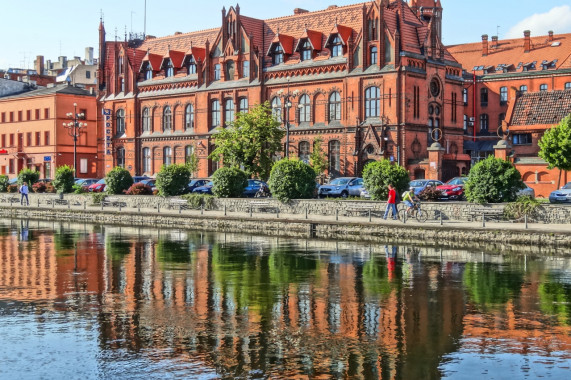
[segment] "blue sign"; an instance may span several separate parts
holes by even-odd
[[[44,156],[44,162],[51,162],[51,156]]]

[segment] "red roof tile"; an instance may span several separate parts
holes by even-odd
[[[300,47],[300,42],[305,39],[308,39],[311,45],[314,50],[320,51],[322,48],[323,33],[316,31],[305,29],[304,33],[299,37],[298,41],[294,50],[294,51],[298,51]]]
[[[164,56],[163,58],[170,58],[173,63],[173,67],[178,68],[182,67],[183,62],[185,55],[184,51],[169,50]]]
[[[557,124],[565,117],[571,113],[571,90],[558,90],[554,91],[547,91],[524,94],[516,99],[511,124],[512,126],[535,125],[552,125]]]

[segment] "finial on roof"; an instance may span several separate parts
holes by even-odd
[[[124,35],[124,40],[127,41],[127,27],[125,24]]]
[[[167,47],[168,50],[166,51],[170,52],[171,48],[169,43],[167,46]]]
[[[279,32],[279,27],[278,25],[276,35],[280,36],[279,35],[280,31]]]

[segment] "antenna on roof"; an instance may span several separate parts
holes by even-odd
[[[500,27],[498,24],[497,28],[497,32],[496,35],[499,41],[499,31]]]
[[[146,25],[147,21],[146,23],[147,15],[147,1],[145,0],[144,5],[144,34],[146,37]]]

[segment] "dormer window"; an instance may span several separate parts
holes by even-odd
[[[146,69],[145,72],[145,79],[147,80],[151,80],[153,77],[153,73],[152,68],[149,64]]]
[[[217,81],[221,79],[221,68],[220,64],[215,64],[214,67],[214,81]]]
[[[188,72],[189,76],[191,74],[195,74],[197,73],[197,69],[196,62],[193,57],[190,57],[187,67]]]
[[[301,47],[301,52],[300,57],[301,55],[301,61],[310,60],[312,59],[312,47],[308,39],[306,39],[303,43]]]
[[[166,67],[165,74],[166,77],[170,77],[174,76],[174,68],[171,60],[169,60]]]
[[[282,48],[280,44],[276,44],[274,48],[273,55],[273,64],[276,65],[280,64],[284,62],[284,53]]]
[[[373,65],[377,64],[378,60],[377,47],[375,46],[371,46],[370,49],[370,64]]]
[[[342,41],[338,34],[336,35],[331,44],[331,55],[332,57],[336,57],[343,56],[343,50]]]

